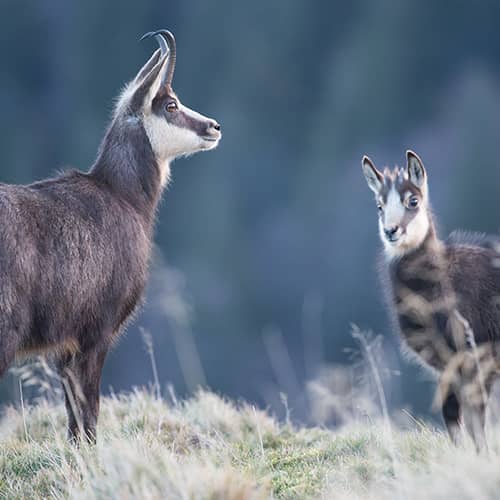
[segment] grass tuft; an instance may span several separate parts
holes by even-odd
[[[268,414],[243,403],[237,404],[202,390],[189,400],[172,403],[159,399],[152,391],[136,391],[131,394],[103,398],[97,446],[72,447],[65,441],[65,417],[63,405],[42,400],[36,405],[25,406],[24,412],[9,407],[0,423],[0,498],[44,498],[210,499],[247,500],[270,498],[283,499],[332,498],[382,499],[387,498],[458,498],[497,499],[500,486],[500,457],[496,430],[491,428],[492,446],[488,453],[477,455],[470,443],[457,448],[451,445],[445,434],[420,424],[416,429],[404,431],[393,428],[388,435],[386,422],[346,426],[338,431],[317,428],[302,428],[278,422]]]

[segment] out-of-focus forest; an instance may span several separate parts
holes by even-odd
[[[203,384],[231,397],[244,398],[280,413],[286,406],[294,417],[308,419],[311,389],[322,394],[313,380],[335,381],[339,372],[327,367],[352,365],[358,345],[351,335],[351,322],[382,336],[380,364],[390,408],[406,407],[416,415],[428,415],[433,395],[430,378],[402,358],[384,308],[383,293],[377,279],[376,262],[379,250],[374,202],[361,173],[360,158],[367,153],[380,166],[402,162],[406,148],[417,150],[427,166],[432,200],[442,235],[456,228],[496,233],[500,224],[500,170],[497,151],[500,134],[500,3],[492,1],[476,2],[368,1],[290,1],[130,1],[0,0],[0,182],[27,183],[53,174],[69,165],[86,171],[92,164],[116,96],[156,48],[151,41],[137,42],[142,33],[165,26],[176,34],[178,55],[174,86],[185,104],[221,122],[223,138],[218,150],[175,162],[172,182],[164,196],[158,215],[155,255],[146,303],[105,365],[103,392],[148,384],[153,378],[147,335],[151,336],[162,390],[169,384],[181,395]],[[0,399],[5,402],[18,397],[16,379],[10,375],[1,384]]]

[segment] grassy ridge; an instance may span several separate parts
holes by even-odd
[[[237,405],[208,392],[202,392],[184,402],[168,403],[145,391],[138,391],[133,394],[103,398],[99,429],[99,442],[95,448],[69,446],[65,440],[65,416],[63,406],[44,400],[23,410],[8,409],[0,424],[0,497],[5,498],[36,498],[53,496],[58,498],[225,499],[298,498],[498,498],[500,487],[500,456],[494,452],[477,456],[469,445],[459,448],[452,447],[444,434],[422,426],[412,431],[395,431],[377,425],[345,427],[337,432],[316,428],[296,428],[289,424],[281,424],[265,413],[243,404]]]

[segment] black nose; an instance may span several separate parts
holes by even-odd
[[[222,130],[221,129],[221,127],[219,123],[215,121],[211,121],[209,127],[210,128],[212,128],[218,131]]]
[[[384,232],[387,238],[389,238],[389,239],[398,231],[399,227],[397,226],[391,226],[393,227],[385,228],[384,227]]]

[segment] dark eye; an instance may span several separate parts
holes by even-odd
[[[169,101],[166,106],[166,110],[169,112],[173,112],[177,110],[178,109],[178,105],[176,101]]]
[[[412,196],[408,198],[407,203],[407,207],[411,209],[414,209],[418,207],[419,205],[419,198],[416,196]]]
[[[377,203],[377,208],[379,212],[382,212],[383,211],[383,207],[381,203]]]

